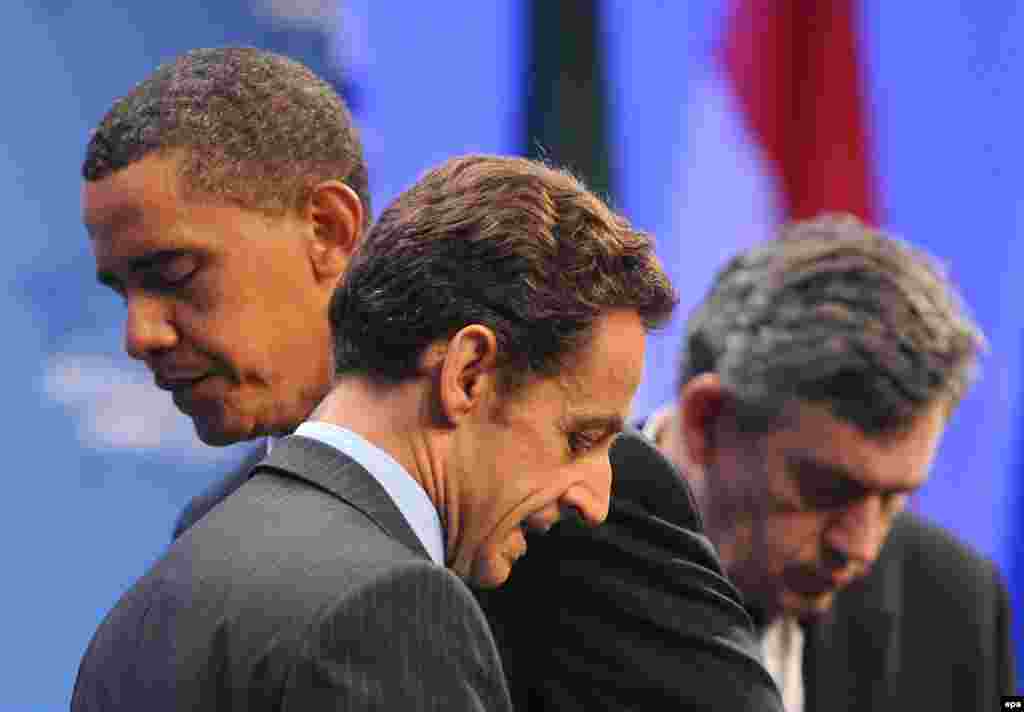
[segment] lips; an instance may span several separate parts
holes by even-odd
[[[807,596],[818,596],[844,588],[856,577],[851,574],[837,571],[833,573],[807,572],[791,578],[790,587],[799,594]]]
[[[520,525],[524,533],[530,532],[539,533],[547,533],[558,520],[558,513],[537,512],[527,517]]]
[[[163,390],[173,392],[178,392],[194,385],[205,378],[207,374],[189,375],[170,374],[170,375],[155,373],[154,380],[157,387]]]

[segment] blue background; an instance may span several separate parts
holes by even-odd
[[[7,68],[0,121],[0,194],[6,214],[5,253],[0,265],[9,293],[0,303],[5,371],[3,421],[8,479],[0,532],[7,560],[0,602],[5,662],[0,667],[0,710],[65,710],[79,659],[99,619],[167,543],[172,521],[189,497],[243,456],[243,448],[205,449],[137,366],[120,354],[122,307],[95,283],[88,241],[79,219],[80,162],[89,131],[113,101],[160,64],[193,47],[240,43],[284,49],[325,71],[344,66],[366,142],[376,211],[427,167],[456,152],[520,150],[524,58],[522,4],[513,0],[482,3],[345,2],[326,56],[311,39],[333,28],[281,23],[240,1],[139,3],[6,0],[0,48],[0,64]],[[870,0],[861,17],[872,130],[887,226],[945,260],[991,342],[981,379],[954,418],[929,483],[914,506],[955,530],[1013,574],[1018,543],[1014,515],[1024,495],[1014,475],[1022,463],[1019,440],[1024,282],[1015,272],[1024,262],[1019,234],[1024,214],[1024,164],[1018,127],[1024,111],[1024,59],[1018,51],[1024,32],[1023,6],[1011,0],[965,3],[940,0],[926,6]],[[661,254],[677,282],[689,288],[707,283],[707,266],[688,257],[695,242],[736,242],[710,224],[684,228],[678,219],[680,164],[695,151],[697,88],[710,69],[706,56],[723,14],[719,2],[635,3],[609,0],[604,10],[618,207],[658,237]],[[680,320],[649,347],[646,379],[634,408],[642,415],[671,395]]]

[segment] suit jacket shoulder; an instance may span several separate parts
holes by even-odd
[[[419,704],[398,705],[407,709],[440,709],[432,699],[464,700],[469,710],[482,701],[500,710],[509,705],[500,663],[481,611],[462,582],[445,569],[430,562],[411,529],[377,483],[357,464],[313,442],[288,438],[274,448],[279,454],[185,533],[114,608],[97,631],[80,669],[73,710],[275,710],[290,702],[298,679],[320,680],[316,698],[303,697],[304,709],[331,709],[342,699],[350,710],[386,707],[402,692],[394,684],[406,670],[435,664],[425,658],[452,656],[462,664],[438,672],[425,682],[434,693],[423,695]],[[297,454],[307,467],[295,469],[287,462]],[[336,677],[320,676],[322,670],[334,670]]]
[[[265,457],[264,447],[261,443],[250,451],[236,469],[224,476],[214,481],[201,492],[190,499],[178,516],[172,530],[172,540],[177,539],[189,528],[197,522],[218,504],[245,483],[254,469]]]
[[[449,572],[424,561],[390,569],[329,607],[302,643],[299,659],[293,666],[283,695],[288,709],[375,709],[428,710],[439,712],[454,710],[488,711],[510,709],[509,695],[493,637],[473,596],[463,582]],[[447,686],[438,683],[445,680],[460,682]]]

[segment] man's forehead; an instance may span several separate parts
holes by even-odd
[[[559,386],[564,399],[564,408],[567,419],[579,423],[589,423],[595,426],[602,423],[620,431],[628,419],[634,388],[619,379],[619,388],[608,388],[606,384],[596,384],[587,379],[577,377],[559,378]]]
[[[82,220],[90,239],[94,241],[108,239],[110,236],[142,221],[142,207],[138,202],[124,200],[114,201],[106,196],[100,195],[96,198],[96,192],[89,193],[89,185],[83,187],[82,210]]]
[[[867,434],[854,424],[836,418],[827,407],[804,404],[799,408],[797,417],[788,419],[779,439],[786,444],[785,457],[789,466],[825,477],[849,480],[869,489],[894,490],[915,490],[925,481],[945,424],[946,409],[939,405],[928,410],[905,427],[890,433]]]
[[[147,217],[141,205],[125,202],[117,205],[111,204],[102,214],[90,213],[85,224],[98,270],[123,269],[130,263],[153,253],[182,247],[174,238],[173,225],[166,225],[161,229],[148,229],[147,220],[152,221],[152,217]]]
[[[594,323],[592,336],[575,355],[567,360],[567,365],[562,371],[565,382],[577,396],[588,397],[590,393],[610,388],[625,389],[632,394],[638,389],[643,373],[643,358],[646,346],[647,335],[638,313],[629,309],[615,309],[605,313]]]
[[[81,197],[83,222],[92,238],[96,239],[127,224],[138,223],[143,219],[147,212],[174,207],[180,194],[176,160],[156,154],[151,154],[99,180],[85,180],[82,186]]]

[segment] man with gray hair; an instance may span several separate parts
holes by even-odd
[[[719,272],[708,294],[689,319],[680,368],[678,399],[674,409],[651,419],[647,430],[678,463],[697,492],[709,535],[761,628],[765,660],[782,691],[788,712],[822,710],[995,709],[1000,695],[1013,691],[1006,590],[995,566],[944,531],[905,511],[908,496],[925,482],[946,421],[969,386],[983,339],[940,269],[922,252],[846,216],[826,216],[786,227],[780,236],[737,255]]]

